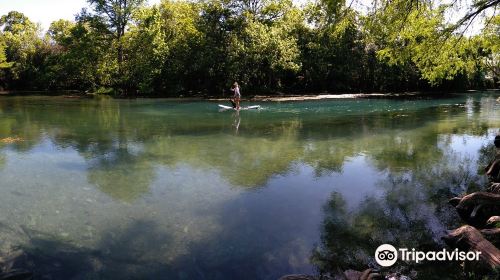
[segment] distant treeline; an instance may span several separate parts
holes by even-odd
[[[361,13],[343,0],[320,0],[297,6],[290,0],[223,0],[179,1],[163,0],[159,5],[147,6],[144,0],[88,0],[91,9],[83,9],[73,21],[59,20],[52,23],[46,34],[23,14],[13,11],[0,18],[0,90],[77,90],[112,94],[172,96],[195,94],[223,95],[234,81],[239,81],[244,93],[303,92],[362,92],[454,90],[498,87],[500,74],[500,16],[485,17],[486,26],[479,35],[465,36],[464,31],[478,15],[496,6],[500,1],[496,0],[473,1],[466,16],[454,24],[445,22],[446,12],[454,7],[427,0],[378,0],[365,12]]]

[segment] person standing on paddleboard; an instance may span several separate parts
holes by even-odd
[[[236,81],[233,85],[233,87],[231,89],[234,93],[233,99],[236,104],[236,110],[239,110],[240,108],[240,101],[241,97],[240,90],[239,86],[237,82]]]

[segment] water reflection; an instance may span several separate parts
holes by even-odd
[[[378,181],[377,186],[385,191],[381,197],[368,196],[355,210],[348,210],[344,197],[337,192],[333,192],[324,207],[325,217],[322,227],[322,244],[313,251],[312,259],[321,273],[335,273],[349,269],[363,270],[369,267],[378,267],[372,254],[379,245],[389,243],[398,248],[413,248],[424,251],[436,251],[446,247],[441,240],[447,229],[459,228],[461,220],[447,202],[448,198],[476,191],[486,184],[486,178],[477,171],[477,167],[485,167],[494,154],[494,147],[490,138],[488,144],[480,148],[478,157],[473,159],[468,156],[451,149],[452,145],[444,145],[439,160],[431,164],[421,165],[410,171],[388,173],[387,177]],[[382,268],[383,272],[399,272],[406,275],[412,275],[417,279],[464,279],[471,276],[465,271],[459,262],[409,264],[398,262],[396,267]]]
[[[127,144],[119,145],[116,149],[100,157],[92,158],[88,172],[88,178],[89,182],[97,186],[103,192],[116,199],[130,202],[149,191],[149,187],[154,179],[155,168],[153,163],[144,159],[136,155],[128,149]]]
[[[28,140],[14,144],[13,148],[20,151],[27,151],[39,142],[43,134],[48,134],[55,144],[64,147],[73,147],[87,159],[98,158],[103,154],[116,153],[116,143],[128,143],[132,145],[146,145],[145,151],[131,156],[141,157],[147,154],[151,157],[160,149],[159,161],[175,163],[186,161],[192,164],[210,166],[234,170],[222,172],[231,178],[231,174],[241,174],[232,167],[239,162],[245,161],[244,166],[254,166],[259,169],[256,173],[267,173],[271,174],[254,180],[248,179],[242,185],[261,185],[273,174],[285,173],[292,162],[303,161],[316,167],[319,175],[325,172],[340,172],[344,159],[362,153],[369,154],[380,169],[413,169],[422,162],[432,162],[440,158],[440,151],[436,145],[439,135],[451,133],[484,136],[493,118],[470,118],[469,108],[465,117],[462,106],[442,106],[407,112],[382,112],[359,116],[333,116],[326,119],[323,115],[311,120],[309,116],[284,120],[276,119],[263,119],[261,114],[248,116],[248,125],[243,132],[244,138],[233,139],[230,135],[224,133],[224,124],[219,116],[205,121],[193,120],[194,116],[172,113],[167,119],[138,112],[132,105],[106,100],[83,102],[61,102],[71,108],[63,112],[34,102],[33,106],[24,106],[17,98],[0,104],[6,107],[3,111],[15,111],[24,113],[2,118],[1,135],[7,137],[15,135]],[[241,117],[239,112],[233,115],[233,128],[237,134],[240,130]],[[440,119],[439,123],[431,122],[435,117]],[[234,178],[242,177],[235,175],[232,180],[238,185]],[[489,102],[484,107],[491,107]],[[210,133],[203,132],[210,128]],[[222,132],[214,134],[218,130]]]
[[[233,125],[235,129],[236,134],[238,134],[239,129],[241,121],[241,118],[240,113],[241,112],[237,111],[233,114],[233,118],[234,120]]]
[[[56,259],[81,275],[120,278],[135,274],[139,278],[165,275],[180,279],[275,279],[286,273],[312,273],[316,265],[321,271],[352,268],[362,269],[373,263],[370,252],[382,242],[430,249],[441,245],[439,238],[444,229],[450,229],[459,220],[446,204],[447,198],[479,187],[482,179],[477,174],[480,165],[477,160],[485,161],[489,147],[476,151],[500,126],[500,117],[495,99],[487,95],[443,100],[398,101],[374,100],[270,104],[258,112],[218,112],[215,104],[203,102],[186,103],[157,100],[67,100],[55,98],[0,98],[0,138],[19,137],[25,141],[0,145],[0,222],[27,234],[26,240],[17,240],[14,234],[0,233],[11,244],[22,243],[35,252],[52,250],[51,257]],[[456,263],[444,268],[434,268],[429,265],[404,269],[416,269],[424,276],[434,270],[444,274],[457,272]],[[68,263],[72,258],[85,260],[77,268]],[[311,248],[319,244],[310,262]],[[45,263],[37,254],[35,263]]]

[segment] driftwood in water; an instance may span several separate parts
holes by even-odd
[[[485,192],[474,192],[476,193],[469,194],[462,197],[456,197],[449,200],[449,203],[456,208],[457,211],[461,218],[469,224],[478,227],[483,227],[488,219],[492,216],[496,216],[500,215],[500,194],[496,194]]]
[[[500,251],[492,243],[485,239],[481,233],[475,228],[471,226],[466,225],[452,231],[443,238],[448,245],[454,248],[458,248],[465,251],[480,251],[481,253],[479,257],[481,261],[488,265],[489,267],[494,268],[500,268]]]

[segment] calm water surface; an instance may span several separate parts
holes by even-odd
[[[284,274],[329,271],[338,267],[360,269],[375,265],[372,255],[377,246],[383,243],[425,250],[444,247],[440,239],[445,230],[458,227],[459,219],[447,204],[448,197],[479,189],[485,180],[478,172],[490,156],[492,139],[500,127],[500,103],[496,102],[497,94],[485,92],[444,98],[404,100],[368,99],[303,102],[261,103],[264,109],[257,111],[219,112],[215,102],[178,102],[163,100],[77,100],[54,97],[0,97],[0,255],[18,246],[30,253],[32,267],[39,276],[48,275],[56,279],[276,279]],[[393,268],[408,273],[418,271],[417,278],[429,279],[429,275],[452,275],[458,270],[458,264],[425,264],[420,266]]]

